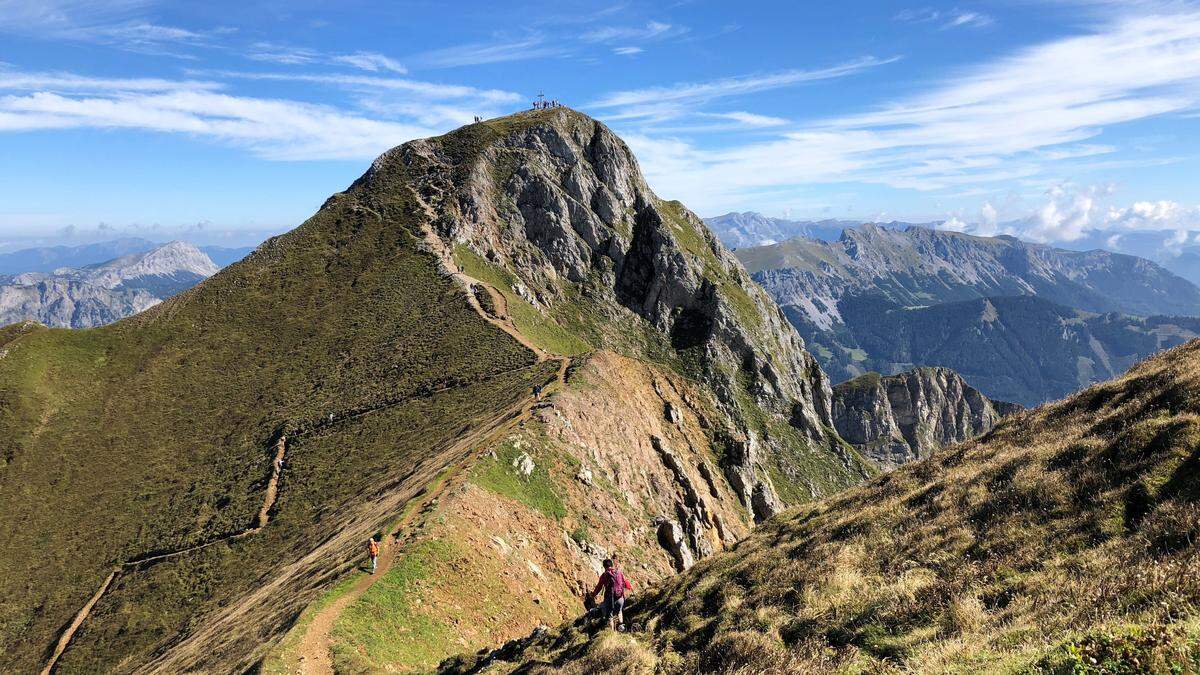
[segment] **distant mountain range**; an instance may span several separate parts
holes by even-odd
[[[54,246],[29,248],[0,254],[0,274],[11,275],[29,272],[51,272],[57,269],[67,267],[77,268],[114,259],[129,254],[150,250],[158,245],[154,242],[140,238],[122,238],[108,241],[74,246]]]
[[[1103,250],[1145,258],[1196,284],[1200,284],[1200,239],[1196,233],[1170,229],[1116,231],[1111,230],[1092,229],[1084,231],[1080,237],[1072,240],[1052,240],[1043,243],[1060,248],[1077,251]],[[844,229],[864,226],[867,221],[847,219],[799,220],[771,217],[751,211],[730,213],[705,219],[706,223],[723,242],[732,248],[763,246],[779,243],[798,236],[826,241],[837,241]],[[931,229],[940,229],[941,222],[915,223],[893,221],[875,224],[886,228],[903,230],[912,225],[918,225]],[[1010,225],[1016,227],[1018,223],[1002,223],[1001,228]]]
[[[1196,335],[1200,325],[1189,317],[1200,315],[1200,288],[1149,260],[1100,250],[1074,251],[1024,242],[1008,236],[985,238],[911,225],[902,229],[868,224],[846,229],[835,242],[798,237],[770,246],[740,249],[736,253],[756,281],[775,298],[835,382],[875,371],[891,375],[919,365],[952,367],[988,396],[1030,405],[1058,398],[1089,384],[1121,374],[1133,362]]]
[[[1196,234],[1179,230],[1141,230],[1114,232],[1110,230],[1094,230],[1086,230],[1081,237],[1072,241],[1054,241],[1054,245],[1073,250],[1102,249],[1144,257],[1157,263],[1176,274],[1196,284],[1200,284],[1200,242],[1195,239]]]
[[[51,272],[62,267],[80,268],[112,260],[129,254],[146,252],[162,244],[141,238],[131,237],[88,244],[69,246],[64,245],[28,248],[0,254],[0,275],[14,275],[29,272]],[[224,267],[243,258],[252,251],[254,247],[231,247],[208,245],[195,247],[208,256],[218,267]]]
[[[187,289],[218,271],[220,267],[198,248],[185,242],[171,242],[103,262],[77,267],[60,267],[49,272],[31,271],[0,277],[0,325],[30,320],[52,326],[80,328],[102,325],[145,310],[166,298]],[[104,251],[117,250],[140,240],[122,240],[99,245],[60,250],[57,259],[81,260]],[[39,257],[25,257],[27,261],[55,259],[53,254]]]
[[[726,214],[705,219],[705,224],[728,246],[735,249],[739,248],[770,245],[796,237],[805,237],[823,240],[836,240],[844,229],[860,225],[860,221],[830,219],[818,221],[799,221],[770,217],[754,212],[731,212]]]
[[[826,329],[839,320],[836,304],[843,295],[877,292],[901,306],[922,306],[989,296],[1035,295],[1060,304],[1094,312],[1118,312],[1141,315],[1166,314],[1200,315],[1200,288],[1145,259],[1102,251],[1077,252],[1024,242],[1008,236],[987,238],[914,226],[899,230],[869,224],[846,230],[836,243],[797,238],[777,245],[739,250],[738,255],[748,269],[783,305],[800,307],[809,320]]]

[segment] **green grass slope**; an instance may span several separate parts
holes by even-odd
[[[261,504],[276,434],[336,415],[340,421],[298,440],[290,450],[272,523],[263,533],[121,576],[99,603],[58,664],[64,673],[131,669],[169,647],[207,615],[299,558],[338,529],[340,513],[394,485],[471,426],[494,417],[527,395],[532,384],[553,379],[553,365],[536,365],[534,355],[474,313],[459,290],[438,274],[434,258],[416,247],[416,218],[400,186],[365,180],[332,199],[308,222],[191,291],[137,317],[95,330],[71,331],[19,326],[0,329],[0,544],[0,672],[33,672],[43,665],[60,633],[115,564],[152,552],[176,550],[248,528]],[[314,590],[301,587],[247,627],[236,658],[247,658],[276,624],[290,621]],[[369,415],[346,419],[343,414],[378,409]]]
[[[1062,402],[1014,416],[978,440],[953,447],[829,499],[786,512],[761,527],[729,553],[720,554],[647,592],[627,615],[637,629],[623,636],[581,622],[499,651],[489,659],[463,658],[443,664],[447,672],[874,672],[1184,673],[1200,671],[1200,554],[1200,340],[1142,362],[1121,379],[1098,385]]]

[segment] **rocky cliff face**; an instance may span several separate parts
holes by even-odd
[[[110,261],[80,268],[59,268],[50,273],[28,272],[0,279],[0,325],[30,319],[49,326],[79,328],[103,325],[145,310],[217,272],[219,268],[203,253],[186,242],[172,242],[146,251],[125,255]]]
[[[50,326],[80,328],[103,325],[142,311],[157,304],[161,299],[144,290],[114,290],[52,275],[25,274],[9,283],[0,284],[0,325],[29,320]]]
[[[969,385],[953,369],[925,367],[886,377],[871,373],[834,387],[833,414],[835,427],[841,436],[885,469],[891,469],[910,461],[924,458],[939,447],[964,441],[991,430],[1003,416],[1022,409],[1019,405],[991,400]]]

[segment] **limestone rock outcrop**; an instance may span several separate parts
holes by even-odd
[[[885,469],[894,468],[904,463],[925,457],[942,446],[967,440],[990,430],[1003,416],[1021,410],[1019,405],[991,400],[969,385],[952,369],[926,367],[887,377],[871,373],[833,387],[833,414],[835,427],[841,436]]]

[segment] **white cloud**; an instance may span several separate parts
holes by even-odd
[[[1081,189],[1074,189],[1066,184],[1052,187],[1047,193],[1047,200],[1028,221],[1023,233],[1026,237],[1039,241],[1074,241],[1084,236],[1086,230],[1093,226],[1097,208],[1097,199],[1112,192],[1112,186],[1091,186]]]
[[[1200,206],[1190,207],[1168,200],[1159,201],[1138,201],[1125,208],[1110,207],[1105,215],[1104,224],[1105,228],[1129,230],[1162,229],[1175,229],[1182,235],[1187,230],[1200,229]],[[1177,243],[1183,244],[1183,239]]]
[[[789,119],[741,111],[718,113],[697,112],[692,115],[698,122],[658,124],[644,127],[645,131],[658,135],[667,134],[693,134],[704,133],[758,131],[771,130],[790,124]],[[673,105],[665,105],[660,108],[642,108],[628,111],[631,117],[636,118],[644,125],[652,121],[663,122],[677,118],[682,114],[680,107]],[[613,120],[614,115],[607,118]]]
[[[126,93],[116,96],[71,97],[46,92],[0,97],[0,131],[21,131],[56,128],[128,128],[162,132],[181,133],[210,138],[247,148],[260,157],[277,160],[362,159],[372,158],[388,148],[416,137],[430,135],[432,130],[409,124],[370,119],[328,107],[292,101],[239,97],[202,90],[180,90],[158,93]]]
[[[621,55],[630,56],[638,54],[644,51],[641,47],[631,46],[625,46],[619,47],[613,49],[614,54]]]
[[[980,213],[979,226],[976,233],[982,236],[992,236],[997,233],[997,223],[999,215],[998,210],[990,201],[984,201],[980,208]]]
[[[970,227],[967,223],[961,220],[956,216],[951,216],[950,218],[941,222],[938,229],[941,229],[958,232],[966,232]]]
[[[1115,186],[1108,184],[1079,186],[1066,183],[1053,186],[1044,193],[1041,203],[1011,221],[997,225],[998,210],[986,201],[981,208],[980,219],[966,226],[965,231],[988,237],[1000,232],[1039,242],[1071,242],[1094,234],[1098,231],[1111,231],[1104,246],[1113,250],[1118,249],[1124,233],[1138,231],[1173,231],[1172,235],[1161,241],[1161,252],[1176,255],[1192,236],[1191,231],[1200,230],[1200,206],[1190,207],[1171,201],[1139,201],[1127,206],[1105,205],[1115,194]]]

